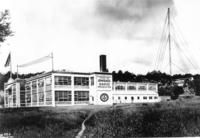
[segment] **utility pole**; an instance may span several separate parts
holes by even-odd
[[[169,46],[169,66],[170,66],[169,70],[171,77],[172,75],[172,66],[171,53],[171,36],[170,32],[171,34],[170,30],[171,32],[170,28],[171,30],[170,26],[171,28],[170,15],[170,8],[168,8],[168,15],[167,13],[168,17],[168,28],[169,34],[168,32]]]

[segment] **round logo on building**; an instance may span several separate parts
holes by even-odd
[[[100,95],[100,99],[103,103],[104,102],[108,101],[109,98],[108,94],[104,93]]]

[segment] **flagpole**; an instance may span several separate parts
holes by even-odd
[[[51,53],[52,65],[52,73],[54,69],[53,56],[53,52]]]
[[[11,51],[10,53],[10,78],[12,78],[12,64],[11,55]]]
[[[18,63],[17,65],[17,79],[18,77]]]

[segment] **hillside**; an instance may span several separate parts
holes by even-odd
[[[97,106],[93,105],[87,106],[59,107],[39,108],[35,108],[13,109],[0,110],[0,133],[8,133],[14,136],[22,138],[31,137],[37,138],[42,137],[54,137],[58,138],[71,137],[75,137],[81,129],[82,122],[90,115],[88,119],[85,123],[85,130],[82,136],[99,137],[153,137],[157,136],[158,137],[162,136],[167,137],[171,136],[175,137],[180,136],[196,136],[200,135],[200,108],[199,110],[200,102],[200,97],[195,96],[187,99],[179,99],[174,101],[157,103],[155,104],[125,104],[110,106]]]
[[[168,102],[164,102],[153,104],[143,104],[134,105],[136,104],[119,105],[115,106],[109,110],[101,111],[95,114],[86,122],[86,129],[84,136],[101,137],[106,137],[104,138],[111,137],[172,137],[195,136],[200,136],[200,108],[199,110],[200,102],[200,97],[195,97],[191,99],[182,99],[174,101]]]

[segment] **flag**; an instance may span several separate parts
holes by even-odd
[[[6,61],[5,66],[6,67],[10,65],[11,61],[11,53],[9,53],[9,54]]]

